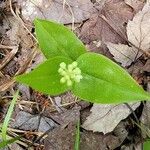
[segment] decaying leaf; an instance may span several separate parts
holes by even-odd
[[[137,47],[145,51],[149,50],[150,48],[150,4],[148,3],[146,3],[141,12],[140,10],[134,17],[133,20],[128,22],[127,27],[127,32],[128,40]]]
[[[0,70],[9,62],[10,62],[13,57],[14,57],[18,50],[18,46],[14,46],[13,48],[12,46],[12,49],[1,63],[0,66]]]
[[[114,105],[110,105],[94,104],[91,110],[91,114],[87,117],[87,119],[83,124],[83,128],[85,128],[87,130],[91,130],[95,132],[103,132],[105,134],[114,130],[114,129],[120,121],[124,119],[131,113],[128,107],[124,104]],[[139,103],[130,103],[130,107],[134,110],[141,104]]]
[[[12,123],[12,127],[21,129],[26,130],[38,130],[40,132],[45,132],[50,129],[52,129],[56,126],[57,126],[54,122],[54,121],[46,117],[35,116],[23,111],[20,111],[17,115],[15,119],[15,122]]]
[[[128,45],[120,44],[121,43],[117,44],[115,44],[108,42],[110,43],[106,43],[108,48],[110,52],[114,57],[114,58],[116,61],[121,63],[123,67],[129,66],[131,63],[135,61],[135,59],[139,58],[140,57],[142,53],[137,50],[137,49],[133,47],[129,47]]]
[[[75,136],[76,132],[76,127],[78,120],[79,122],[80,112],[80,107],[74,107],[73,109],[69,110],[68,110],[60,115],[58,118],[60,117],[61,120],[59,121],[57,120],[61,125],[57,128],[56,128],[50,132],[49,132],[48,136],[45,140],[44,146],[45,144],[45,150],[70,150],[74,149]],[[56,118],[54,119],[56,120]]]
[[[66,0],[54,0],[56,1],[48,0],[17,0],[18,4],[21,6],[22,10],[22,14],[25,19],[32,21],[36,18],[47,19],[58,21],[65,24],[72,23],[73,21],[78,22],[80,22],[89,18],[90,15],[93,11],[94,10],[92,2],[89,0],[73,0],[75,1],[70,0],[64,1]]]
[[[142,70],[145,72],[150,73],[150,59],[148,59],[146,63],[143,67]]]
[[[92,15],[88,21],[86,21],[82,27],[81,34],[81,38],[84,43],[88,44],[89,49],[95,51],[95,52],[99,52],[105,54],[109,51],[108,50],[105,45],[105,42],[120,43],[125,43],[125,40],[123,39],[127,39],[126,33],[126,29],[125,24],[129,21],[127,20],[132,19],[133,15],[133,11],[131,7],[130,7],[122,0],[114,0],[108,1],[106,0],[102,8],[100,7],[97,12]],[[102,41],[98,45],[92,42],[95,41]],[[101,5],[101,1],[97,4]]]
[[[142,9],[142,8],[144,4],[142,1],[138,0],[125,0],[125,3],[133,8],[136,14],[140,9]]]
[[[144,130],[142,130],[143,132],[143,137],[145,137],[150,136],[150,102],[146,101],[148,102],[144,103],[144,107],[141,118],[140,117],[141,124]],[[150,92],[150,81],[148,84],[147,90]]]

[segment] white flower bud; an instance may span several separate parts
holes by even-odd
[[[65,70],[64,69],[60,68],[58,69],[58,73],[62,74],[61,73]]]
[[[81,70],[78,68],[76,68],[72,71],[76,74],[81,74]]]
[[[62,69],[66,69],[66,65],[63,61],[61,64],[60,62],[60,66]]]
[[[71,80],[67,80],[67,86],[72,86],[72,81]]]
[[[82,75],[76,75],[74,79],[76,82],[81,82],[79,81],[83,78]]]
[[[72,64],[69,64],[68,66],[68,70],[70,73],[73,69],[74,68]]]
[[[63,61],[60,65],[60,68],[58,70],[59,74],[63,77],[60,79],[60,83],[66,83],[68,87],[69,86],[72,86],[73,82],[80,82],[80,80],[84,77],[81,75],[81,71],[80,68],[77,67],[77,62],[73,62],[71,65],[70,63],[67,67],[66,65]]]
[[[73,68],[77,67],[77,62],[75,60],[72,64]]]
[[[60,80],[60,83],[65,83],[66,82],[66,78],[64,77],[63,76]]]
[[[66,80],[70,80],[70,76],[66,74],[64,77]]]

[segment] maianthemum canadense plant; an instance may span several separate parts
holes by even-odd
[[[121,103],[135,101],[146,100],[150,100],[150,94],[143,90],[129,74],[125,70],[109,59],[103,55],[90,52],[88,52],[82,42],[66,27],[60,24],[53,22],[45,20],[36,19],[34,23],[35,23],[35,29],[40,48],[47,59],[44,63],[41,64],[35,69],[29,73],[17,76],[16,79],[18,82],[26,84],[30,86],[36,90],[52,96],[58,95],[70,90],[73,94],[81,99],[91,102],[98,103]]]

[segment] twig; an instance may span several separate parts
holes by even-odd
[[[12,14],[17,20],[21,22],[22,25],[26,30],[33,38],[37,43],[37,39],[35,37],[29,30],[25,25],[23,21],[18,14],[19,13],[16,14],[13,9],[12,6],[12,0],[9,0],[10,9]]]
[[[13,46],[8,46],[0,44],[0,49],[13,49],[15,47]]]
[[[138,120],[137,116],[133,110],[128,103],[124,103],[129,109],[133,115],[137,123],[139,124],[139,118]]]

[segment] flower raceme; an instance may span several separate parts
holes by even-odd
[[[60,79],[60,83],[66,83],[68,87],[69,86],[72,86],[73,82],[80,82],[80,81],[83,77],[81,74],[81,70],[77,67],[77,63],[76,61],[74,62],[71,64],[70,64],[67,66],[64,62],[60,63],[60,68],[58,70],[59,74],[63,77]]]

